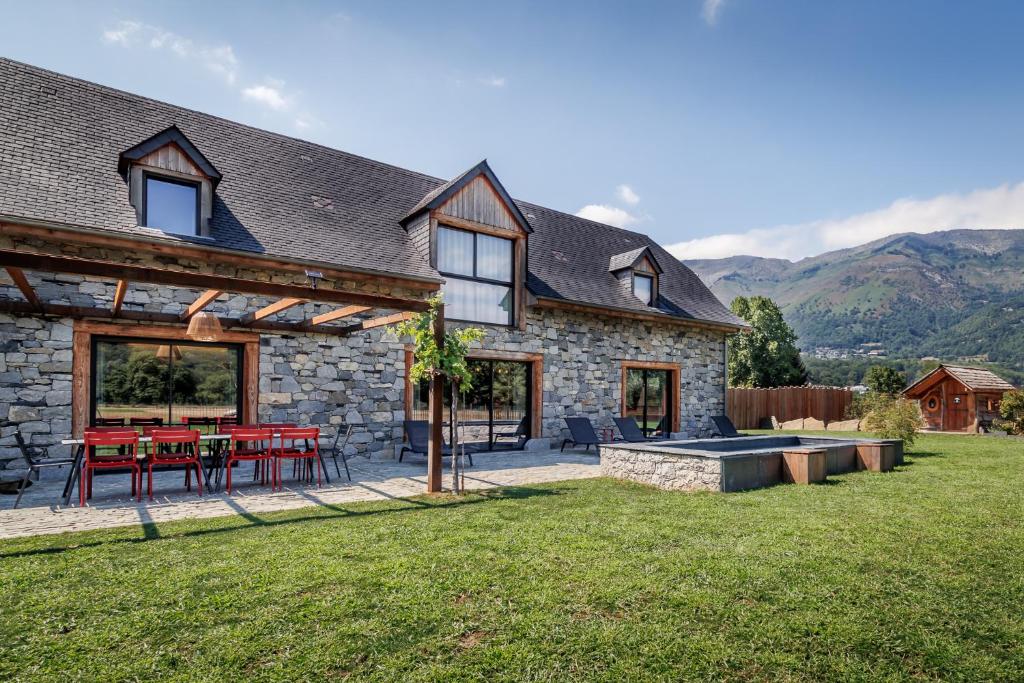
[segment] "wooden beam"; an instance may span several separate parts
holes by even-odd
[[[313,267],[322,272],[327,279],[364,282],[382,283],[410,289],[437,292],[440,282],[432,278],[405,278],[395,275],[347,270],[312,261],[292,261],[281,258],[187,245],[180,242],[168,243],[113,235],[108,231],[40,223],[32,225],[0,222],[0,235],[40,238],[62,244],[73,243],[86,245],[91,247],[102,246],[124,249],[133,252],[145,252],[180,258],[198,259],[206,263],[227,264],[238,267],[284,271],[302,274]]]
[[[51,315],[76,319],[92,319],[111,320],[115,318],[110,308],[74,306],[58,304],[42,304],[39,308],[23,301],[0,300],[0,312],[7,313],[38,314]],[[286,333],[314,333],[341,336],[350,334],[353,330],[344,327],[324,325],[312,325],[304,321],[292,323],[268,321],[258,321],[245,325],[240,325],[239,318],[222,318],[220,320],[223,329],[239,328],[244,330],[261,331],[261,330]],[[179,314],[142,311],[124,310],[117,316],[117,320],[172,324],[181,323]]]
[[[373,307],[363,306],[347,306],[327,313],[315,316],[311,319],[311,323],[315,325],[323,324],[371,310]]]
[[[201,289],[209,289],[276,297],[285,297],[330,303],[351,304],[418,312],[427,310],[430,306],[426,301],[347,291],[290,284],[258,281],[203,273],[137,266],[117,263],[10,250],[0,250],[0,267],[19,267],[30,270],[64,273],[128,280],[139,283],[167,285]]]
[[[239,320],[239,324],[246,325],[256,321],[261,320],[298,305],[306,303],[306,299],[286,297],[274,303],[264,307],[254,312],[248,313],[242,316]]]
[[[444,441],[443,432],[443,412],[445,400],[443,379],[439,377],[432,377],[429,385],[428,455],[427,484],[426,489],[428,493],[439,493],[442,489],[442,454]],[[444,312],[444,305],[438,308],[434,323],[434,330],[435,342],[439,349],[443,348],[445,331]]]
[[[115,317],[120,314],[127,291],[128,287],[128,281],[123,279],[118,281],[116,288],[112,309],[112,315]]]
[[[209,289],[200,294],[196,299],[185,311],[181,313],[179,317],[181,321],[188,321],[194,315],[206,307],[222,294],[221,290],[213,289]]]
[[[21,268],[13,267],[6,267],[7,272],[26,300],[34,307],[38,308],[42,304],[30,283],[28,281]]]
[[[386,316],[366,320],[349,326],[332,328],[339,334],[346,334],[375,328],[401,322],[411,319],[416,314],[409,312],[402,312]]]

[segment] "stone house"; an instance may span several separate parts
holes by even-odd
[[[724,412],[725,338],[743,326],[687,268],[648,237],[512,198],[485,161],[448,181],[0,58],[0,470],[13,458],[13,432],[19,429],[33,445],[53,448],[88,425],[110,420],[286,422],[322,425],[328,436],[343,425],[355,425],[349,450],[392,458],[403,439],[403,419],[427,418],[430,390],[407,380],[411,351],[387,326],[426,308],[426,299],[441,290],[448,325],[481,324],[488,335],[474,352],[474,388],[465,398],[468,438],[478,448],[535,446],[562,437],[565,416],[586,415],[605,428],[617,414],[634,415],[646,431],[705,435],[710,416]],[[198,319],[215,331],[196,332]]]

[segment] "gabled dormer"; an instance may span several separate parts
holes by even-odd
[[[609,264],[609,271],[619,280],[623,287],[627,289],[643,303],[652,307],[656,306],[659,294],[659,280],[662,270],[650,248],[645,246],[626,252],[611,256]]]
[[[401,221],[431,265],[445,278],[444,290],[447,318],[454,320],[506,326],[525,325],[524,290],[528,236],[533,230],[528,221],[484,160],[475,166],[427,194]]]
[[[166,233],[193,236],[209,236],[214,190],[221,177],[220,173],[177,127],[172,126],[120,154],[119,170],[128,183],[130,201],[135,208],[139,225],[161,230]]]

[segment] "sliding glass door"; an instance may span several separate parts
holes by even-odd
[[[626,369],[625,406],[624,416],[634,418],[646,436],[660,436],[667,435],[671,428],[672,393],[670,389],[672,374],[670,370],[663,370],[639,368]]]
[[[460,425],[460,441],[475,450],[486,450],[520,448],[530,436],[530,363],[496,360],[471,360],[469,366],[473,376],[473,385],[471,389],[461,392],[459,409]],[[423,380],[414,392],[413,419],[428,420],[429,392],[429,381]],[[448,432],[446,436],[450,444],[453,435],[450,411],[450,387],[446,382],[445,389],[446,402],[444,416]]]
[[[132,419],[160,421],[164,424],[181,424],[184,417],[238,417],[241,413],[241,385],[242,352],[240,346],[156,341],[94,338],[92,352],[91,425],[103,420],[122,420],[128,425]]]

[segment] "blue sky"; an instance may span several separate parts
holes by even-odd
[[[898,232],[965,227],[1024,227],[1024,53],[1018,48],[1024,23],[1024,2],[701,0],[668,3],[474,2],[227,3],[223,2],[0,3],[0,52],[5,56],[447,178],[486,157],[513,196],[649,233],[682,257],[708,257],[742,253],[796,258]]]

